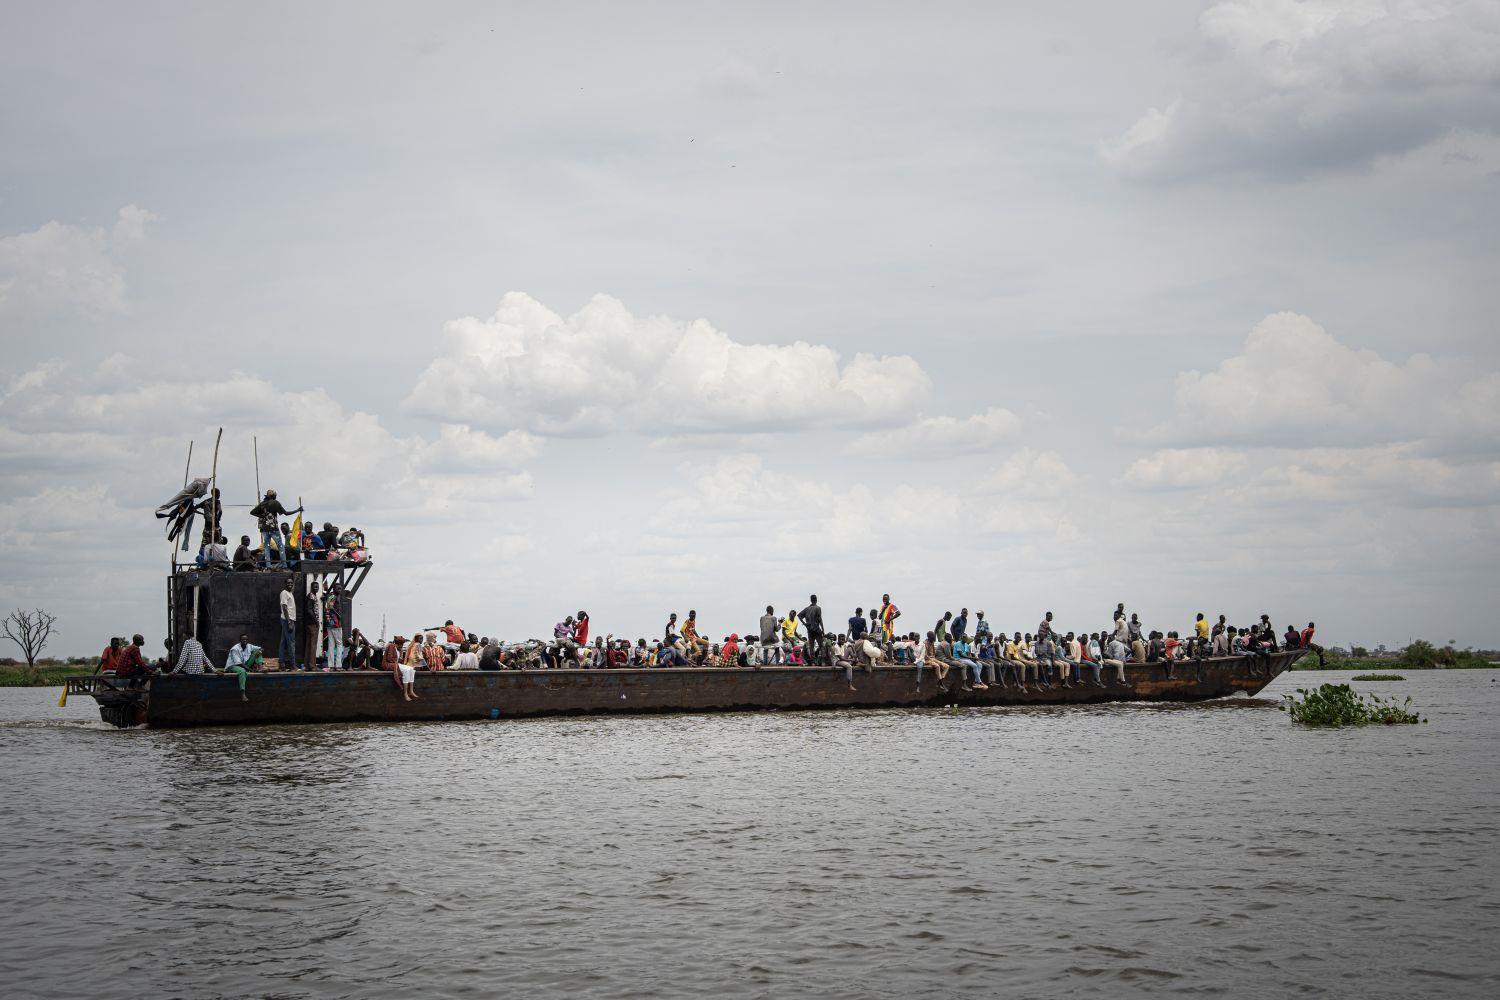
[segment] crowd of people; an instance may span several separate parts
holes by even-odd
[[[280,647],[275,665],[245,635],[229,652],[223,670],[237,675],[243,698],[247,673],[259,670],[388,670],[404,699],[417,699],[417,673],[447,670],[613,669],[822,667],[840,670],[852,691],[856,673],[884,665],[913,666],[918,690],[929,672],[940,686],[951,683],[967,691],[995,687],[1042,691],[1060,688],[1128,686],[1127,664],[1160,664],[1169,679],[1181,668],[1200,670],[1207,658],[1244,657],[1269,676],[1271,652],[1304,647],[1324,659],[1313,622],[1300,630],[1290,626],[1279,637],[1267,614],[1249,626],[1230,625],[1224,614],[1211,624],[1201,612],[1185,632],[1149,630],[1121,603],[1108,626],[1097,631],[1062,630],[1048,611],[1033,630],[1025,632],[993,627],[983,611],[945,611],[927,631],[897,628],[902,613],[886,594],[877,609],[856,608],[841,631],[829,630],[816,595],[801,609],[788,608],[784,615],[768,604],[755,629],[709,641],[694,610],[668,616],[660,639],[591,636],[591,618],[583,609],[556,622],[551,638],[509,642],[467,631],[450,620],[386,640],[371,640],[355,628],[346,633],[337,583],[319,593],[315,580],[301,601],[290,579],[281,596]],[[141,657],[139,635],[132,644],[111,643],[100,666],[120,676],[142,676],[154,669]],[[188,637],[176,655],[156,668],[191,674],[212,670],[197,639]],[[301,651],[295,640],[300,603],[302,613],[316,616],[303,631],[309,639]]]
[[[242,535],[232,555],[227,551],[227,541],[218,529],[221,512],[217,490],[213,490],[194,509],[202,513],[205,522],[195,565],[207,569],[247,572],[262,569],[288,569],[303,561],[339,560],[356,563],[369,562],[369,554],[364,533],[357,526],[342,530],[328,521],[315,531],[302,506],[289,510],[281,504],[274,489],[268,489],[249,513],[256,521],[259,545],[255,545],[250,534]],[[294,516],[300,517],[300,522],[283,520]]]

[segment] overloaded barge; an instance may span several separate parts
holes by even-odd
[[[929,668],[919,689],[914,665],[876,666],[871,673],[856,672],[852,691],[840,669],[823,666],[770,666],[759,668],[550,669],[485,671],[453,669],[419,674],[414,702],[403,698],[389,671],[263,672],[249,675],[247,700],[241,699],[236,676],[157,674],[137,687],[103,674],[67,679],[67,693],[93,696],[105,721],[117,726],[189,727],[209,725],[522,718],[555,715],[911,707],[1081,704],[1124,701],[1199,701],[1243,692],[1254,695],[1303,654],[1294,650],[1271,654],[1269,661],[1240,656],[1175,662],[1170,677],[1162,663],[1128,664],[1125,684],[1029,690],[997,686],[985,690],[963,691],[957,669],[941,685]],[[371,566],[330,562],[304,562],[289,571],[230,572],[183,569],[173,573],[168,584],[169,638],[175,650],[187,635],[197,635],[212,663],[219,666],[242,633],[262,649],[276,649],[280,638],[278,596],[289,578],[304,593],[310,577],[338,576],[344,597],[343,629],[353,626],[353,599]]]

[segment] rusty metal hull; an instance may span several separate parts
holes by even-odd
[[[563,715],[908,707],[1083,704],[1122,701],[1197,701],[1243,692],[1256,693],[1300,657],[1301,651],[1274,654],[1268,668],[1237,657],[1175,664],[1170,680],[1160,663],[1128,666],[1127,684],[1021,691],[1012,686],[965,692],[957,684],[956,670],[941,687],[928,669],[919,689],[914,666],[881,667],[868,674],[856,671],[852,692],[840,669],[772,666],[761,669],[685,668],[630,670],[445,671],[417,674],[417,701],[404,701],[389,672],[287,673],[252,674],[248,681],[248,701],[242,701],[233,676],[160,675],[151,681],[145,707],[145,722],[153,727],[511,718]]]

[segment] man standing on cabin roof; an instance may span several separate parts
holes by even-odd
[[[901,613],[897,607],[892,603],[889,594],[883,594],[880,612],[880,619],[884,636],[884,640],[888,643],[893,641],[894,635],[893,628],[895,620],[900,617]]]
[[[295,587],[293,579],[287,579],[279,596],[280,622],[280,640],[278,648],[278,657],[281,668],[287,670],[297,670],[295,636],[297,620]]]
[[[822,650],[822,641],[824,637],[824,630],[822,612],[816,595],[810,595],[809,605],[800,612],[799,619],[807,626],[809,653],[816,657]]]
[[[299,513],[304,509],[300,506],[294,511],[288,511],[280,504],[275,489],[268,489],[260,503],[250,511],[251,516],[256,517],[262,540],[263,563],[268,569],[271,565],[271,547],[275,547],[278,554],[278,565],[285,568],[287,564],[286,541],[279,527],[279,518],[294,513]]]
[[[967,638],[968,612],[968,608],[962,608],[960,614],[953,622],[951,630],[951,639],[955,642]]]

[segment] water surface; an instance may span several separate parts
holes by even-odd
[[[87,698],[56,708],[57,690],[0,689],[1,978],[7,996],[369,998],[404,996],[649,997],[905,997],[1202,995],[1493,996],[1500,992],[1500,780],[1500,671],[1408,673],[1408,682],[1355,687],[1412,697],[1430,719],[1428,726],[1309,732],[1276,711],[1274,694],[1338,675],[1285,675],[1263,696],[1195,705],[796,713],[157,731],[108,729]]]

